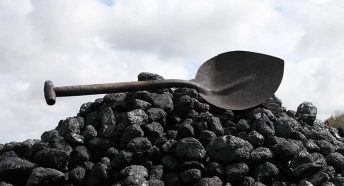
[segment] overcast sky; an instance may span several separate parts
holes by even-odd
[[[139,72],[144,71],[158,73],[167,78],[192,79],[200,65],[208,59],[220,53],[235,50],[245,50],[263,53],[279,57],[285,60],[285,75],[277,94],[287,109],[296,110],[297,106],[304,101],[311,101],[318,109],[318,118],[325,119],[329,116],[344,111],[344,22],[344,1],[318,0],[309,1],[291,0],[286,1],[274,0],[213,0],[175,0],[171,1],[155,0],[27,0],[0,0],[0,143],[15,141],[22,141],[29,138],[39,138],[44,131],[55,128],[60,119],[76,115],[81,104],[101,96],[58,98],[56,106],[46,106],[43,96],[43,82],[48,79],[52,80],[56,86],[66,85],[128,81],[136,80]]]

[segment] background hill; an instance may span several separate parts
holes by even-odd
[[[325,121],[328,121],[330,126],[337,128],[344,125],[344,113],[338,115],[332,116]]]

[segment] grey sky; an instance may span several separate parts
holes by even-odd
[[[222,0],[211,1],[201,0],[184,1],[180,0],[172,1],[150,0],[146,1],[134,0],[99,1],[95,0],[61,0],[57,1],[47,0],[0,0],[0,104],[0,143],[24,140],[28,138],[39,138],[40,134],[55,127],[59,120],[76,114],[81,104],[101,96],[66,98],[57,99],[57,105],[50,107],[44,103],[42,87],[45,80],[50,79],[57,85],[68,85],[136,80],[137,74],[142,71],[156,72],[167,78],[177,78],[190,79],[194,76],[198,66],[208,59],[220,53],[233,50],[247,50],[269,54],[285,59],[286,67],[283,81],[277,93],[287,108],[295,110],[302,101],[312,101],[318,108],[319,118],[324,119],[330,115],[344,111],[344,86],[340,86],[344,80],[344,56],[343,52],[344,40],[344,25],[341,20],[344,16],[344,1],[318,0],[311,1],[247,0],[238,1]]]

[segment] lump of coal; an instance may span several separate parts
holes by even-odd
[[[88,176],[86,181],[86,185],[100,185],[104,184],[108,176],[108,168],[105,164],[98,162],[100,163],[95,164],[91,171],[90,170],[89,176]]]
[[[124,101],[126,97],[126,93],[110,93],[112,94],[108,94],[104,96],[103,101],[106,103],[111,103],[120,102]]]
[[[182,182],[185,183],[192,183],[200,179],[201,179],[201,171],[198,169],[190,169],[186,170],[182,172],[181,171],[180,177]]]
[[[18,157],[14,157],[8,156],[10,157],[3,157],[0,162],[0,180],[15,184],[16,185],[21,185],[25,184],[31,172],[34,168],[36,165],[33,163],[27,160],[22,159]],[[20,177],[17,176],[20,175]]]
[[[167,169],[170,170],[174,170],[178,167],[179,163],[179,160],[174,156],[170,154],[166,154],[168,155],[164,155],[161,160],[162,165]]]
[[[251,152],[250,159],[251,161],[256,163],[261,162],[267,161],[273,158],[274,157],[274,153],[268,148],[262,147],[257,147],[259,148],[255,149]]]
[[[141,176],[145,178],[149,177],[148,176],[148,172],[147,170],[144,166],[138,165],[133,165],[129,166],[125,168],[120,171],[122,175],[126,176],[126,177],[134,175]]]
[[[84,162],[88,161],[90,158],[90,154],[88,149],[84,146],[77,146],[72,152],[69,161],[70,166],[80,165]]]
[[[287,161],[291,159],[298,153],[299,149],[299,147],[295,144],[291,142],[287,141],[283,141],[283,142],[278,143],[272,147],[273,150],[276,154],[277,158],[279,158],[285,161]]]
[[[80,127],[81,129],[84,125],[84,119],[81,117],[75,117],[71,118],[67,118],[66,120],[61,120],[56,128],[56,129],[59,133],[61,136],[65,136],[66,134],[71,133],[79,134],[80,132]]]
[[[216,176],[223,179],[225,175],[225,169],[221,163],[215,161],[211,161],[213,162],[210,162],[205,166],[204,173],[207,177],[211,177]]]
[[[86,176],[86,169],[85,169],[81,167],[77,167],[73,169],[69,172],[68,177],[68,181],[69,181],[74,184],[81,184],[83,183]]]
[[[329,154],[326,158],[326,160],[328,164],[329,165],[334,167],[336,171],[336,172],[341,173],[344,169],[344,156],[341,154],[337,152],[336,152]]]
[[[317,111],[317,109],[312,103],[308,102],[303,102],[303,103],[299,105],[296,112],[296,116],[300,122],[301,122],[305,123],[309,125],[313,125],[314,120],[315,122]]]
[[[153,122],[154,121],[162,123],[160,124],[165,124],[165,118],[167,114],[166,113],[163,109],[159,108],[151,108],[146,111],[146,112],[148,116],[149,122]]]
[[[291,138],[295,137],[293,136],[296,131],[295,130],[301,126],[294,118],[288,117],[279,117],[275,123],[274,128],[275,128],[276,136],[282,137],[285,138]]]
[[[137,137],[143,137],[144,135],[144,133],[139,124],[134,124],[125,128],[122,135],[120,139],[120,145],[123,149],[126,146],[129,141]]]
[[[148,95],[150,103],[151,102],[153,106],[153,107],[160,108],[166,111],[167,112],[171,112],[173,109],[173,101],[171,95],[168,93],[159,94],[155,93],[152,93]]]
[[[134,99],[132,102],[132,107],[135,109],[139,109],[146,110],[152,107],[152,106],[149,102],[142,100],[138,99]]]
[[[215,176],[214,177],[208,178],[203,178],[199,180],[199,181],[194,184],[194,186],[222,186],[222,182],[223,183],[221,179],[219,177]]]
[[[207,121],[209,129],[214,132],[217,136],[222,136],[224,134],[224,130],[219,118],[215,117],[211,117],[208,119],[208,123]]]
[[[146,72],[141,72],[138,76],[138,81],[142,81],[153,80],[162,80],[165,79],[161,76],[157,74]]]
[[[66,178],[65,174],[57,170],[49,168],[38,167],[34,169],[33,170],[30,176],[27,181],[26,185],[29,186],[52,185],[53,186],[64,185],[62,184],[66,183]]]
[[[247,141],[243,139],[233,136],[229,135],[225,135],[225,136],[218,137],[214,139],[207,145],[206,150],[209,156],[210,157],[223,162],[230,163],[236,161],[247,161],[249,158],[250,154],[253,149],[253,146]]]
[[[91,125],[87,125],[85,129],[82,133],[82,135],[84,138],[85,139],[88,141],[93,139],[97,136],[97,132],[93,126]]]
[[[253,173],[255,180],[259,181],[263,183],[268,183],[276,177],[278,176],[279,171],[277,167],[273,164],[269,162],[265,162],[265,163],[260,164],[255,167]]]
[[[110,140],[102,138],[96,138],[90,141],[89,140],[88,146],[87,146],[90,152],[94,159],[98,159],[106,154],[106,152],[109,148],[113,146],[114,143]]]
[[[147,136],[149,136],[153,139],[158,139],[158,138],[163,136],[164,129],[162,125],[160,123],[156,122],[153,122],[144,126],[144,130],[146,131]]]
[[[275,131],[273,123],[265,114],[260,114],[260,112],[257,116],[256,120],[252,123],[252,129],[255,130],[259,133],[265,137],[273,136],[275,135]]]
[[[68,133],[65,137],[66,140],[72,144],[74,144],[79,145],[84,143],[84,137],[81,135],[73,133]]]
[[[175,151],[175,155],[180,158],[193,159],[201,159],[205,157],[206,155],[206,151],[200,142],[196,139],[191,137],[187,137],[180,140],[177,144]]]
[[[226,171],[227,181],[234,184],[241,180],[246,176],[249,171],[249,169],[248,165],[242,162],[237,163],[231,164],[226,166]]]
[[[264,136],[263,136],[259,133],[257,131],[253,130],[254,131],[249,132],[247,137],[246,140],[255,147],[259,147],[263,145],[264,143]]]
[[[127,147],[128,150],[134,153],[135,156],[139,158],[143,158],[151,156],[153,153],[153,148],[151,143],[147,138],[141,137],[136,137],[128,142]]]
[[[143,110],[139,109],[136,109],[126,113],[124,119],[125,123],[127,126],[135,124],[140,125],[142,125],[147,124],[148,120],[148,116],[147,115]]]
[[[61,171],[65,171],[68,170],[68,165],[69,153],[61,150],[50,148],[46,148],[36,153],[34,160],[41,165],[42,165],[45,167],[53,168]]]
[[[116,119],[112,110],[110,107],[106,107],[106,108],[102,110],[99,117],[100,117],[101,126],[102,125],[112,125],[116,123]]]

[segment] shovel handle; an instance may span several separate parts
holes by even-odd
[[[48,80],[46,82],[45,80],[44,87],[44,92],[46,103],[49,105],[54,105],[56,101],[56,95],[52,81]]]
[[[54,87],[53,83],[49,80],[45,81],[44,90],[45,98],[48,105],[54,105],[56,101],[56,97],[78,96],[87,95],[100,94],[104,94],[122,92],[138,91],[145,90],[150,90],[166,88],[177,87],[183,87],[194,88],[199,91],[205,88],[192,81],[183,80],[175,79],[167,79],[165,80],[138,81],[129,82],[111,83],[104,84],[100,84],[82,85],[70,86]]]

